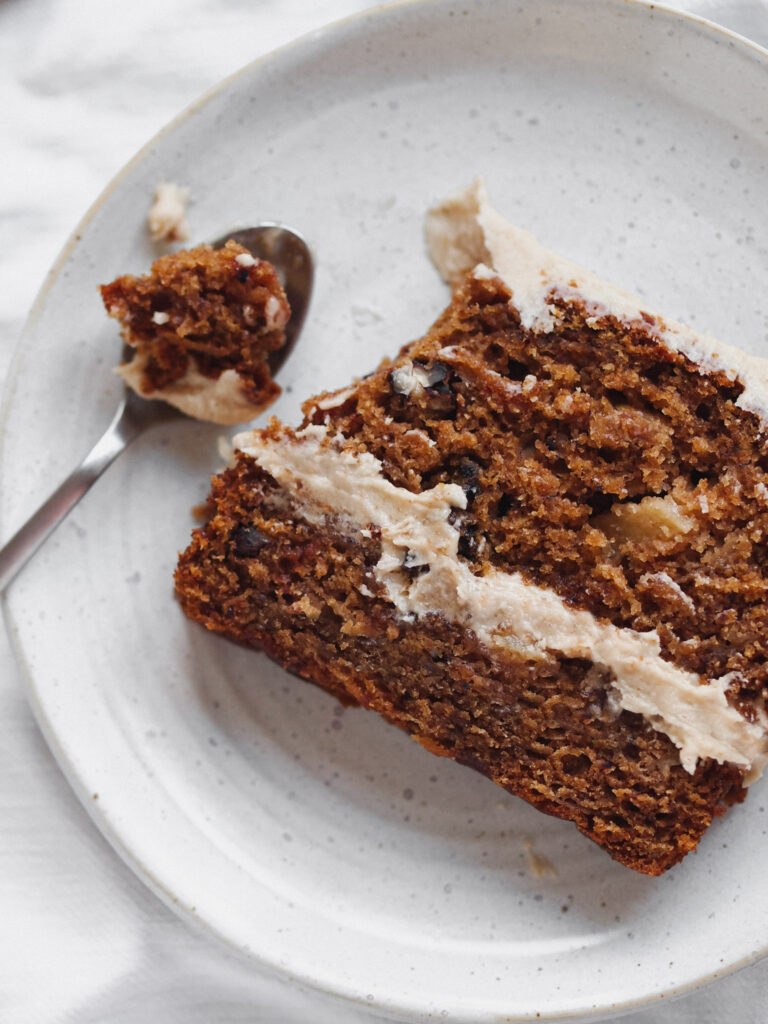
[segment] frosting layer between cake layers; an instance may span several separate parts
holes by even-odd
[[[322,522],[331,515],[339,528],[353,532],[373,528],[381,533],[381,555],[374,572],[385,596],[408,621],[435,614],[474,632],[490,649],[514,649],[526,658],[540,658],[551,652],[570,658],[584,658],[611,671],[619,706],[644,716],[653,728],[667,735],[679,749],[682,766],[692,774],[700,757],[743,766],[747,783],[756,780],[768,762],[768,735],[761,725],[746,720],[725,698],[728,676],[710,682],[663,659],[657,631],[640,632],[601,621],[587,611],[570,608],[553,590],[527,582],[520,573],[490,569],[476,576],[458,554],[459,532],[449,519],[452,508],[466,509],[466,495],[458,484],[439,484],[418,494],[392,484],[384,475],[382,464],[369,453],[355,454],[345,451],[319,426],[310,426],[299,432],[268,439],[258,432],[237,435],[233,444],[253,459],[292,495],[308,522]],[[415,577],[405,571],[406,555],[408,568],[428,567]]]
[[[224,370],[217,378],[207,377],[200,372],[193,357],[189,358],[189,366],[184,376],[153,392],[144,391],[143,376],[150,359],[146,353],[137,352],[130,362],[117,366],[114,371],[143,398],[164,400],[189,416],[227,426],[243,423],[253,418],[260,412],[262,407],[249,400],[243,388],[243,378],[233,369]]]

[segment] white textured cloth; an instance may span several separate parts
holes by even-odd
[[[23,319],[48,269],[76,222],[114,174],[150,136],[201,92],[238,67],[303,32],[368,6],[363,0],[136,0],[114,5],[101,0],[0,0],[0,89],[3,127],[0,137],[0,382],[4,381]],[[281,982],[246,963],[180,921],[139,882],[103,840],[62,777],[34,723],[4,631],[0,628],[0,1019],[15,1024],[200,1024],[214,1022],[363,1022],[372,1017]],[[718,1024],[727,1018],[741,1024],[764,1024],[768,961],[686,997],[630,1016],[634,1024]],[[759,0],[690,0],[680,4],[768,45],[768,8]]]

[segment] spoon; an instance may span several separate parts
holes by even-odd
[[[6,544],[0,550],[0,593],[4,589],[117,456],[123,452],[134,439],[154,425],[185,417],[180,411],[160,400],[146,400],[126,386],[122,399],[109,426],[80,464]],[[255,256],[273,263],[292,312],[285,329],[285,345],[268,356],[269,371],[274,376],[288,357],[300,333],[308,308],[313,282],[313,265],[310,250],[302,237],[288,227],[273,222],[231,232],[214,242],[214,248],[220,248],[230,239],[240,243]]]

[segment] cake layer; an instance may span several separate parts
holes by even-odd
[[[425,227],[427,245],[434,263],[448,283],[455,285],[471,270],[477,277],[498,276],[510,290],[516,310],[524,327],[544,333],[556,329],[558,319],[556,298],[577,304],[596,317],[611,316],[625,324],[637,324],[673,351],[683,354],[702,369],[723,373],[730,379],[739,381],[740,389],[736,404],[768,421],[768,360],[756,357],[678,322],[648,310],[638,297],[601,279],[577,264],[549,250],[532,233],[511,224],[491,206],[483,180],[478,178],[471,187],[431,209]]]

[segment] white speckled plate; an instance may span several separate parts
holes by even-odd
[[[340,708],[331,698],[184,620],[172,597],[172,570],[216,462],[217,429],[189,422],[157,429],[118,462],[11,588],[6,603],[8,621],[42,728],[73,785],[116,848],[164,899],[236,948],[292,978],[402,1019],[479,1022],[601,1016],[688,989],[767,952],[768,903],[765,782],[709,832],[697,853],[661,880],[644,879],[617,865],[567,825],[540,815],[470,771],[431,756],[373,715]],[[466,0],[396,4],[312,35],[235,75],[146,147],[93,208],[57,265],[28,324],[5,410],[1,511],[7,536],[98,437],[117,401],[118,383],[108,371],[120,349],[95,288],[125,270],[144,270],[153,255],[142,224],[156,181],[174,179],[192,188],[191,225],[197,239],[212,238],[232,224],[278,218],[302,228],[317,250],[317,296],[299,349],[285,369],[278,414],[295,420],[302,397],[366,371],[428,326],[447,298],[422,249],[422,217],[428,205],[483,172],[498,206],[554,247],[646,297],[650,305],[753,350],[766,350],[766,167],[768,160],[768,59],[763,51],[698,21],[632,1]],[[535,872],[543,856],[553,872]]]

